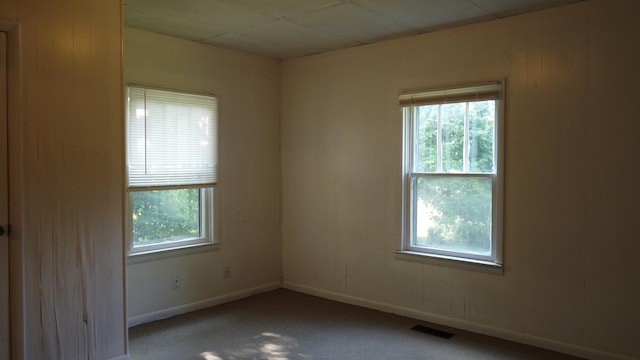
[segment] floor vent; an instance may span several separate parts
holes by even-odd
[[[416,331],[435,336],[447,339],[449,339],[454,336],[454,335],[455,334],[440,330],[421,325],[417,325],[411,328],[411,329]]]

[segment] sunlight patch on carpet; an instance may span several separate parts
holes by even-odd
[[[222,358],[218,356],[211,352],[204,352],[200,354],[203,358],[205,360],[223,360]]]

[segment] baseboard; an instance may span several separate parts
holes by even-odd
[[[128,327],[131,327],[167,318],[186,313],[244,298],[254,295],[270,291],[275,290],[281,287],[281,282],[276,282],[231,293],[195,302],[174,307],[153,312],[140,315],[134,316],[128,318]]]
[[[503,339],[541,348],[592,360],[633,360],[633,358],[604,352],[572,344],[565,343],[499,328],[484,325],[444,316],[419,311],[412,309],[343,294],[283,281],[282,287],[291,290],[336,301],[408,317],[424,321]]]
[[[131,360],[130,356],[127,354],[123,355],[121,355],[117,357],[109,359],[110,360]]]

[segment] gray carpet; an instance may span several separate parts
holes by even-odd
[[[364,359],[424,359],[451,360],[474,359],[501,360],[522,359],[568,360],[577,358],[524,345],[426,323],[421,321],[331,301],[283,289],[160,321],[134,327],[129,330],[131,360],[228,360],[251,359],[286,360],[311,359],[315,360]],[[410,329],[418,324],[455,334],[450,339]]]

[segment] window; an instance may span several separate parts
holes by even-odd
[[[403,251],[453,259],[494,264],[500,264],[501,184],[501,160],[500,123],[501,115],[500,96],[502,89],[499,82],[481,85],[440,90],[402,94],[399,99],[403,112],[404,125],[403,238]]]
[[[127,88],[127,154],[128,176],[128,230],[130,255],[215,243],[214,226],[217,155],[217,102],[215,97],[133,86]]]

